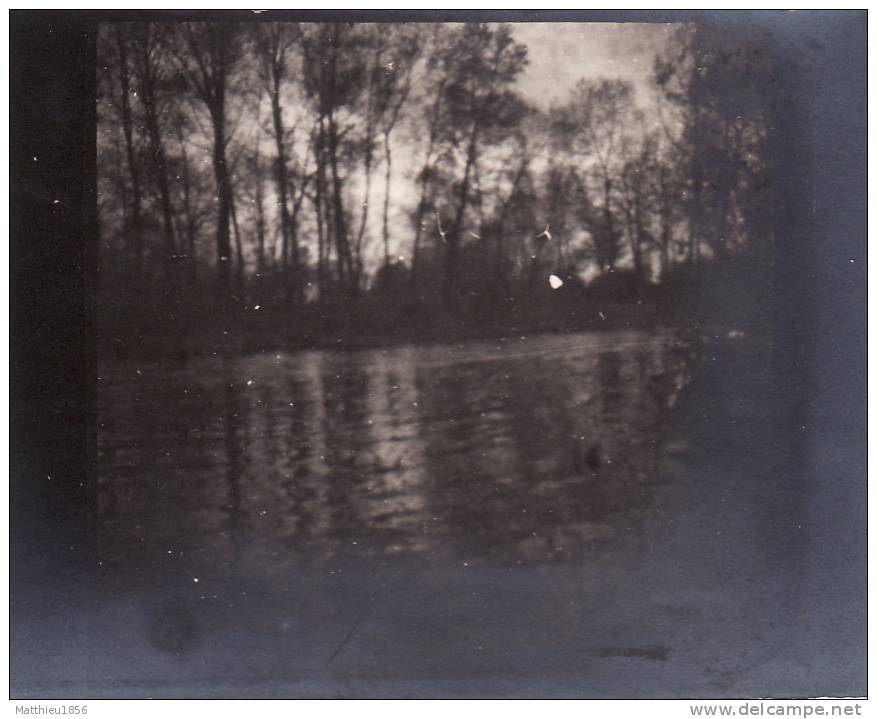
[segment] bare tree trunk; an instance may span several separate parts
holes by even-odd
[[[504,291],[506,279],[505,272],[505,241],[504,234],[506,219],[509,207],[526,172],[528,163],[526,157],[524,157],[514,178],[509,195],[502,204],[497,224],[496,256],[494,270],[494,277],[495,293],[498,295]]]
[[[261,175],[261,167],[257,158],[256,169],[257,177],[254,197],[256,214],[257,252],[257,271],[260,275],[264,274],[266,268],[265,247],[266,243],[265,238],[265,222],[263,200],[263,191]]]
[[[636,235],[635,222],[633,217],[633,213],[627,201],[624,202],[624,224],[627,230],[628,241],[635,272],[637,271],[638,265],[636,242]]]
[[[718,236],[714,245],[714,253],[717,258],[724,258],[728,251],[728,216],[730,205],[732,188],[734,184],[734,172],[731,165],[730,157],[733,152],[729,137],[731,130],[730,121],[724,120],[722,135],[722,147],[724,155],[720,164],[721,180],[717,189],[722,195],[721,199],[718,232]]]
[[[114,150],[114,163],[113,167],[121,206],[123,223],[125,227],[129,220],[129,211],[128,196],[123,165],[123,152],[119,138],[119,128],[117,125],[113,134]]]
[[[241,303],[245,302],[246,296],[245,273],[245,259],[243,254],[242,241],[237,218],[235,197],[233,192],[231,192],[231,202],[230,209],[234,234],[236,258],[236,277]]]
[[[357,282],[361,269],[361,257],[362,247],[370,206],[372,175],[372,168],[374,159],[373,142],[375,131],[374,125],[375,121],[375,103],[373,82],[369,81],[368,98],[366,108],[365,135],[365,159],[364,163],[365,179],[364,197],[361,209],[360,223],[357,233],[354,251],[354,258],[356,262],[356,272]],[[375,65],[379,65],[381,53],[379,48],[374,60]]]
[[[662,224],[662,232],[660,252],[661,274],[662,281],[665,278],[670,269],[670,259],[669,250],[671,229],[670,231],[669,221],[665,220]]]
[[[385,267],[389,267],[390,263],[389,242],[390,237],[389,232],[389,214],[391,183],[392,169],[392,158],[390,140],[390,132],[384,132],[385,161],[385,188],[383,209],[382,230],[384,250],[384,261]]]
[[[622,204],[629,248],[633,265],[634,274],[638,277],[643,277],[642,254],[642,232],[640,210],[641,179],[638,175],[639,167],[627,165],[623,170],[620,177],[622,193]]]
[[[490,261],[489,254],[490,250],[487,237],[483,195],[483,189],[481,181],[479,162],[476,160],[473,167],[473,176],[476,192],[476,204],[478,216],[478,233],[471,233],[478,236],[480,244],[479,250],[481,257],[482,273],[485,278],[489,275],[489,269]]]
[[[154,174],[158,185],[164,241],[164,265],[171,296],[175,296],[179,286],[176,269],[176,245],[170,187],[167,172],[166,157],[158,115],[155,69],[150,58],[150,29],[147,24],[139,40],[138,75],[140,83],[140,96],[144,109],[144,122],[149,140]]]
[[[290,290],[290,295],[297,298],[300,294],[301,272],[299,250],[289,211],[289,187],[285,153],[285,129],[283,124],[279,93],[279,78],[275,77],[275,83],[271,93],[272,118],[277,155],[276,178],[281,219],[282,249],[282,264],[284,271],[288,276],[288,286]]]
[[[177,128],[181,157],[181,178],[183,193],[183,207],[185,218],[185,230],[190,278],[190,282],[195,285],[197,281],[196,244],[195,238],[197,233],[194,212],[191,197],[192,193],[189,161],[181,122],[177,124]]]
[[[331,172],[333,223],[338,266],[339,281],[342,287],[351,297],[356,295],[358,280],[348,240],[346,222],[343,205],[343,190],[338,163],[338,144],[337,127],[331,112],[328,117],[329,155],[329,168]]]
[[[611,190],[612,186],[611,181],[607,175],[604,179],[604,214],[607,238],[606,236],[607,250],[605,255],[606,259],[606,267],[601,269],[601,271],[606,270],[610,272],[614,272],[615,258],[615,232],[610,202],[611,202]]]
[[[130,99],[130,77],[128,63],[128,36],[125,24],[119,24],[116,28],[116,36],[119,58],[120,104],[127,162],[131,181],[132,196],[131,213],[131,229],[133,242],[134,268],[135,277],[138,282],[143,279],[143,235],[141,177],[134,144],[132,115]]]
[[[643,241],[643,232],[640,207],[640,200],[638,196],[638,189],[634,187],[633,191],[632,206],[629,210],[629,229],[631,253],[634,273],[639,278],[644,278],[644,270],[642,253]]]
[[[425,182],[422,182],[421,197],[417,207],[415,221],[415,234],[412,247],[411,268],[409,278],[409,292],[413,295],[418,279],[420,245],[423,229],[424,209],[426,201],[425,196]]]
[[[228,174],[226,164],[224,118],[224,112],[220,109],[212,111],[214,137],[213,162],[218,198],[218,213],[216,233],[217,259],[219,289],[228,310],[231,292],[230,269],[231,258],[230,227],[231,200]]]
[[[227,164],[225,115],[227,86],[240,52],[240,28],[233,23],[215,24],[186,23],[181,26],[187,52],[177,54],[178,67],[190,86],[209,111],[213,133],[212,159],[218,199],[216,230],[218,287],[226,313],[231,310],[231,274],[230,222],[233,202],[229,170]]]
[[[415,235],[412,248],[411,269],[409,279],[409,293],[413,296],[417,285],[420,255],[420,246],[423,230],[423,223],[427,200],[427,194],[429,186],[429,173],[432,168],[432,159],[437,137],[441,107],[444,99],[444,90],[447,78],[443,77],[439,80],[435,95],[435,100],[430,112],[429,129],[429,139],[423,167],[420,178],[420,199],[417,206],[415,220]]]
[[[467,159],[460,191],[460,198],[451,231],[447,235],[447,243],[445,255],[445,260],[443,290],[443,300],[446,308],[452,310],[456,303],[456,277],[460,239],[462,224],[468,202],[472,168],[476,160],[477,152],[478,129],[477,124],[473,129],[467,153]]]
[[[363,207],[362,205],[360,224],[358,230],[352,255],[355,266],[354,276],[358,279],[361,269],[361,255],[362,247],[369,210],[371,192],[373,159],[371,149],[366,152],[365,169],[365,185]]]
[[[701,212],[701,186],[700,175],[698,171],[694,176],[692,180],[692,197],[689,204],[688,223],[688,245],[687,262],[693,265],[698,263],[699,257],[699,234],[701,230],[701,224],[700,220]]]
[[[697,107],[695,108],[694,133],[691,145],[691,197],[688,203],[688,249],[686,261],[690,265],[696,265],[699,260],[699,244],[701,240],[700,234],[702,230],[701,224],[702,216],[702,188],[703,184],[701,159],[698,155],[700,142],[699,120]]]
[[[313,199],[317,228],[318,249],[317,268],[318,299],[321,307],[325,306],[329,289],[327,285],[327,271],[326,262],[328,237],[324,221],[324,212],[325,165],[322,150],[322,121],[320,121],[320,129],[318,135],[318,141],[314,148],[316,168],[316,174],[315,189]]]
[[[325,110],[325,118],[327,125],[327,135],[328,162],[331,175],[331,215],[337,260],[339,282],[344,292],[351,297],[358,295],[359,281],[353,256],[351,252],[343,201],[343,184],[339,170],[339,132],[335,118],[335,108],[337,100],[337,59],[341,36],[341,26],[335,23],[332,28],[331,53],[328,68],[328,85],[321,100],[321,105]]]
[[[671,260],[670,255],[672,236],[673,199],[671,195],[671,191],[665,168],[661,166],[658,172],[658,187],[661,221],[661,233],[660,248],[661,280],[665,279],[670,269]]]
[[[293,208],[290,218],[290,242],[292,250],[293,265],[296,270],[296,281],[290,289],[294,301],[296,306],[300,306],[304,304],[304,289],[301,274],[300,275],[301,263],[298,239],[298,219],[306,195],[309,179],[305,177],[300,180],[298,193],[294,201]]]

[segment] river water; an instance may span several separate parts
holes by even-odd
[[[353,351],[269,352],[240,357],[207,357],[177,363],[111,365],[99,370],[98,424],[99,546],[103,565],[142,568],[171,556],[192,564],[230,565],[243,562],[309,562],[343,558],[401,556],[437,561],[530,563],[581,560],[635,533],[661,511],[661,499],[675,481],[660,470],[668,415],[692,368],[670,333],[603,332]]]

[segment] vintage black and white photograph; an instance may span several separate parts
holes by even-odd
[[[865,291],[866,12],[498,13],[70,12],[15,12],[12,17],[12,407],[11,694],[13,699],[188,698],[846,698],[866,696]]]

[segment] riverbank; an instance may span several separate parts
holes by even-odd
[[[749,335],[770,333],[769,268],[763,264],[739,260],[737,264],[703,265],[691,271],[681,270],[661,284],[647,283],[621,271],[586,286],[568,277],[565,285],[553,291],[547,282],[525,295],[498,299],[471,296],[452,312],[436,299],[412,299],[407,293],[397,297],[366,291],[359,298],[309,303],[297,308],[286,302],[279,302],[253,285],[247,300],[236,296],[228,308],[208,295],[195,294],[163,310],[142,306],[140,298],[117,293],[98,304],[96,343],[101,361],[181,359],[204,356],[229,356],[281,350],[378,348],[410,344],[456,343],[477,339],[518,338],[522,336],[671,328],[685,328],[693,333],[716,327],[719,335],[732,328]]]
[[[607,301],[578,303],[560,302],[544,307],[510,307],[507,312],[488,317],[433,312],[422,306],[410,305],[388,311],[386,307],[368,302],[336,310],[308,306],[292,314],[285,306],[249,305],[227,318],[207,311],[194,311],[185,318],[166,322],[160,332],[156,320],[129,323],[99,322],[99,352],[102,359],[120,362],[135,359],[158,360],[220,355],[236,355],[279,350],[292,351],[311,349],[359,349],[397,346],[403,344],[427,344],[463,342],[475,339],[497,339],[544,334],[566,334],[584,331],[612,331],[677,326],[683,319],[679,314],[638,303]]]

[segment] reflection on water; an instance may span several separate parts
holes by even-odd
[[[369,555],[404,554],[428,557],[536,561],[581,557],[633,530],[651,511],[662,488],[657,471],[665,415],[688,376],[687,361],[669,336],[631,332],[592,334],[350,352],[314,351],[199,360],[173,367],[161,365],[111,367],[102,372],[99,384],[99,504],[101,553],[105,563],[148,561],[168,552],[225,563],[259,555],[281,561]]]

